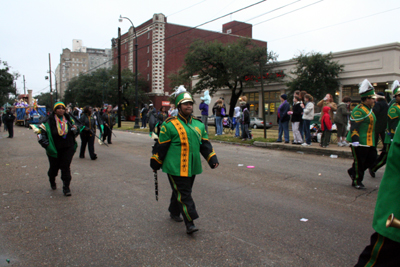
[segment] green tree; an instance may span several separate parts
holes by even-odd
[[[82,107],[88,105],[99,107],[103,105],[103,102],[115,106],[118,102],[118,70],[116,65],[115,65],[110,69],[101,68],[91,73],[79,75],[78,77],[74,77],[69,83],[64,95],[63,102]],[[122,91],[122,105],[124,106],[128,116],[133,114],[135,103],[135,75],[128,69],[123,69],[121,75],[123,88]],[[138,85],[139,89],[138,94],[139,103],[146,101],[147,97],[144,92],[148,87],[147,83],[142,79],[138,79]]]
[[[266,48],[258,46],[249,39],[241,39],[236,42],[227,44],[223,44],[217,41],[206,43],[200,40],[193,43],[185,57],[185,64],[180,74],[183,79],[191,77],[197,74],[199,80],[191,91],[193,93],[199,93],[205,89],[209,89],[211,96],[220,89],[229,88],[231,94],[229,116],[233,117],[234,108],[237,102],[238,98],[242,95],[244,88],[253,86],[255,81],[247,77],[256,77],[260,76],[260,64],[262,64],[265,72],[273,68],[277,55],[272,52],[267,53]]]
[[[50,98],[50,93],[48,92],[46,93],[41,93],[38,95],[34,96],[35,99],[37,99],[37,104],[41,106],[46,106],[46,110],[52,110]]]
[[[11,97],[10,99],[10,94],[15,96],[17,92],[16,93],[16,89],[14,85],[14,81],[18,79],[19,75],[18,73],[10,73],[10,68],[7,62],[5,61],[1,61],[0,59],[0,105],[2,105],[9,101],[13,98]]]
[[[328,93],[334,96],[336,91],[340,85],[338,78],[339,75],[343,70],[344,65],[337,64],[339,63],[332,60],[332,53],[325,55],[318,53],[313,52],[305,54],[303,53],[293,59],[296,61],[296,69],[290,73],[295,76],[287,84],[289,91],[289,97],[293,96],[294,91],[299,90],[303,90],[312,95],[315,100],[321,99]]]

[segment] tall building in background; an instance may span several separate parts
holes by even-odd
[[[235,21],[227,23],[222,26],[222,32],[217,32],[199,29],[175,24],[167,23],[167,18],[162,14],[153,14],[153,18],[136,27],[138,47],[138,73],[142,78],[148,82],[148,89],[147,93],[150,98],[157,107],[167,103],[169,96],[171,92],[169,75],[176,73],[184,65],[184,58],[190,45],[196,40],[203,40],[206,42],[215,41],[219,41],[223,43],[231,43],[243,38],[252,38],[252,25],[246,23]],[[132,26],[128,32],[121,36],[121,67],[130,69],[134,72],[135,56],[135,34]],[[117,38],[114,38],[112,44],[112,50],[114,64],[118,64],[118,45]],[[267,48],[267,43],[263,41],[253,40],[257,45]]]
[[[60,65],[59,63],[55,71],[58,94],[58,99],[62,99],[62,98],[70,80],[75,77],[79,76],[79,74],[83,74],[92,72],[99,68],[106,68],[108,69],[112,67],[111,49],[104,49],[90,48],[84,47],[81,40],[74,39],[72,42],[72,51],[67,48],[63,49],[62,53],[60,56]]]

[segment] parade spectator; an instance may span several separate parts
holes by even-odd
[[[113,127],[116,123],[115,117],[112,111],[112,105],[108,105],[106,110],[103,114],[102,117],[103,122],[105,127],[104,128],[103,143],[107,139],[108,144],[112,144],[111,140],[112,138],[112,133]]]
[[[330,115],[331,122],[333,122],[333,117],[334,113],[333,112],[337,110],[337,106],[331,94],[326,94],[326,95],[323,100],[319,101],[316,105],[322,109],[321,114],[320,120],[322,119],[323,115],[323,107],[328,106],[330,107],[329,115]]]
[[[374,112],[376,118],[375,129],[375,144],[377,147],[379,140],[379,136],[383,145],[383,143],[385,139],[385,133],[387,126],[388,117],[387,116],[389,107],[383,92],[378,92],[376,101],[373,107],[373,114]]]
[[[306,146],[310,146],[311,144],[311,139],[310,124],[314,117],[314,107],[313,98],[310,94],[306,94],[304,97],[305,102],[304,103],[303,116],[302,116],[304,128],[305,141],[302,145]]]
[[[172,102],[170,105],[170,110],[169,108],[168,115],[169,117],[173,116],[177,116],[178,115],[178,111],[174,104]]]
[[[88,147],[88,149],[91,160],[95,160],[97,159],[97,155],[95,154],[94,145],[96,130],[96,121],[93,115],[92,108],[93,107],[87,106],[84,109],[80,119],[81,123],[85,126],[80,135],[81,139],[80,158],[85,158],[85,156],[86,144]]]
[[[397,103],[392,104],[389,109],[387,115],[387,127],[383,147],[380,154],[372,166],[369,167],[369,171],[370,175],[374,178],[375,176],[375,172],[380,168],[386,164],[386,162],[390,147],[399,123],[400,113],[400,87],[393,88],[393,93]]]
[[[351,113],[350,109],[351,99],[349,96],[345,96],[342,100],[342,102],[337,106],[337,110],[335,115],[334,116],[334,123],[336,124],[337,130],[337,137],[338,141],[337,145],[340,147],[345,146],[349,146],[349,145],[346,141],[347,131],[348,119]]]
[[[143,108],[142,106],[141,114],[141,118],[142,124],[141,129],[145,129],[146,127],[147,120],[148,108],[147,104],[144,104]]]
[[[16,117],[12,114],[11,109],[12,108],[8,108],[3,116],[3,120],[5,125],[5,128],[7,128],[9,135],[7,138],[13,138],[14,129],[13,128]]]
[[[172,194],[168,210],[172,219],[177,222],[182,222],[181,213],[186,226],[186,234],[192,234],[198,230],[194,224],[194,220],[199,217],[192,196],[192,189],[196,175],[202,173],[202,167],[200,154],[204,157],[212,169],[217,168],[219,163],[211,144],[208,139],[207,133],[202,122],[196,118],[192,116],[193,108],[193,100],[191,95],[181,86],[185,90],[180,93],[177,92],[175,103],[178,108],[179,112],[178,116],[170,117],[164,122],[162,126],[166,130],[161,132],[158,140],[153,149],[153,155],[150,161],[150,166],[155,172],[161,168],[163,172],[168,174],[168,178],[172,189]]]
[[[159,110],[158,114],[157,115],[157,130],[156,134],[159,135],[162,123],[168,118],[168,114],[165,107],[163,105]]]
[[[46,151],[50,166],[48,172],[50,185],[52,190],[56,190],[57,186],[55,180],[59,170],[61,170],[61,179],[63,182],[63,192],[64,196],[71,196],[70,184],[71,182],[71,173],[70,166],[77,147],[77,144],[75,139],[78,134],[78,130],[74,122],[66,112],[65,106],[63,102],[57,102],[54,106],[54,111],[42,124],[39,129],[33,128],[38,135],[39,142]]]
[[[234,109],[235,128],[235,137],[239,137],[241,136],[240,132],[241,118],[242,113],[241,110],[240,106],[236,106]]]
[[[215,122],[217,130],[216,134],[214,135],[222,135],[223,130],[222,119],[224,115],[225,117],[225,112],[222,99],[218,99],[216,104],[215,107]]]
[[[303,108],[301,107],[300,98],[299,96],[294,96],[293,101],[294,105],[293,106],[293,111],[289,111],[288,114],[293,116],[292,117],[291,119],[292,123],[292,130],[294,139],[292,143],[293,144],[299,145],[303,143],[303,140],[299,130],[300,124],[302,120],[302,118]]]
[[[354,160],[352,166],[347,172],[352,180],[352,186],[358,189],[364,189],[365,187],[362,182],[364,177],[365,170],[373,166],[377,156],[374,134],[376,117],[372,111],[372,108],[375,102],[375,93],[374,88],[366,78],[359,86],[359,93],[361,97],[361,104],[354,108],[351,114],[350,121],[351,123],[350,130],[347,136],[347,141],[351,142],[352,156],[353,154]]]
[[[244,141],[248,140],[246,139],[251,139],[251,135],[249,131],[250,117],[250,113],[247,107],[247,103],[243,101],[241,102],[240,103],[240,107],[242,112],[241,123],[243,124],[242,139]]]
[[[281,103],[279,107],[278,106],[278,111],[277,120],[279,125],[278,138],[276,142],[282,142],[282,136],[283,132],[284,134],[285,143],[289,143],[289,126],[290,116],[287,111],[290,111],[290,106],[288,102],[287,101],[287,95],[283,93],[280,97]]]
[[[208,134],[208,113],[209,105],[205,103],[205,100],[201,100],[201,102],[199,106],[199,108],[201,112],[201,119],[203,123],[205,126],[206,131]]]
[[[323,106],[323,116],[321,119],[321,127],[322,133],[321,142],[320,146],[324,148],[328,147],[329,146],[332,128],[332,122],[329,114],[330,110],[330,108],[329,106],[325,106],[324,108]]]
[[[299,98],[300,98],[299,103],[300,101],[300,105],[304,110],[305,104],[304,106],[305,101],[304,96],[308,93],[305,91],[300,91]],[[300,122],[300,124],[299,128],[300,134],[303,140],[305,140],[304,135],[304,123],[303,118]]]

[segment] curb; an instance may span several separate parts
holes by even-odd
[[[352,154],[350,150],[348,151],[337,150],[326,148],[328,149],[306,146],[285,144],[262,142],[256,141],[252,144],[257,147],[261,147],[269,149],[278,149],[292,151],[302,154],[306,153],[320,155],[337,155],[338,157],[345,158],[353,158]]]

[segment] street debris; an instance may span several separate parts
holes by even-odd
[[[323,174],[320,173],[317,175],[321,176]]]
[[[24,166],[20,166],[23,168],[28,167],[26,165]]]
[[[244,166],[244,164],[238,164],[239,168],[240,167]]]
[[[330,157],[333,158],[338,158],[338,155],[331,154]]]
[[[255,166],[248,166],[246,167],[250,169],[255,168]]]
[[[309,220],[305,218],[303,218],[299,220],[302,222],[307,222]]]

